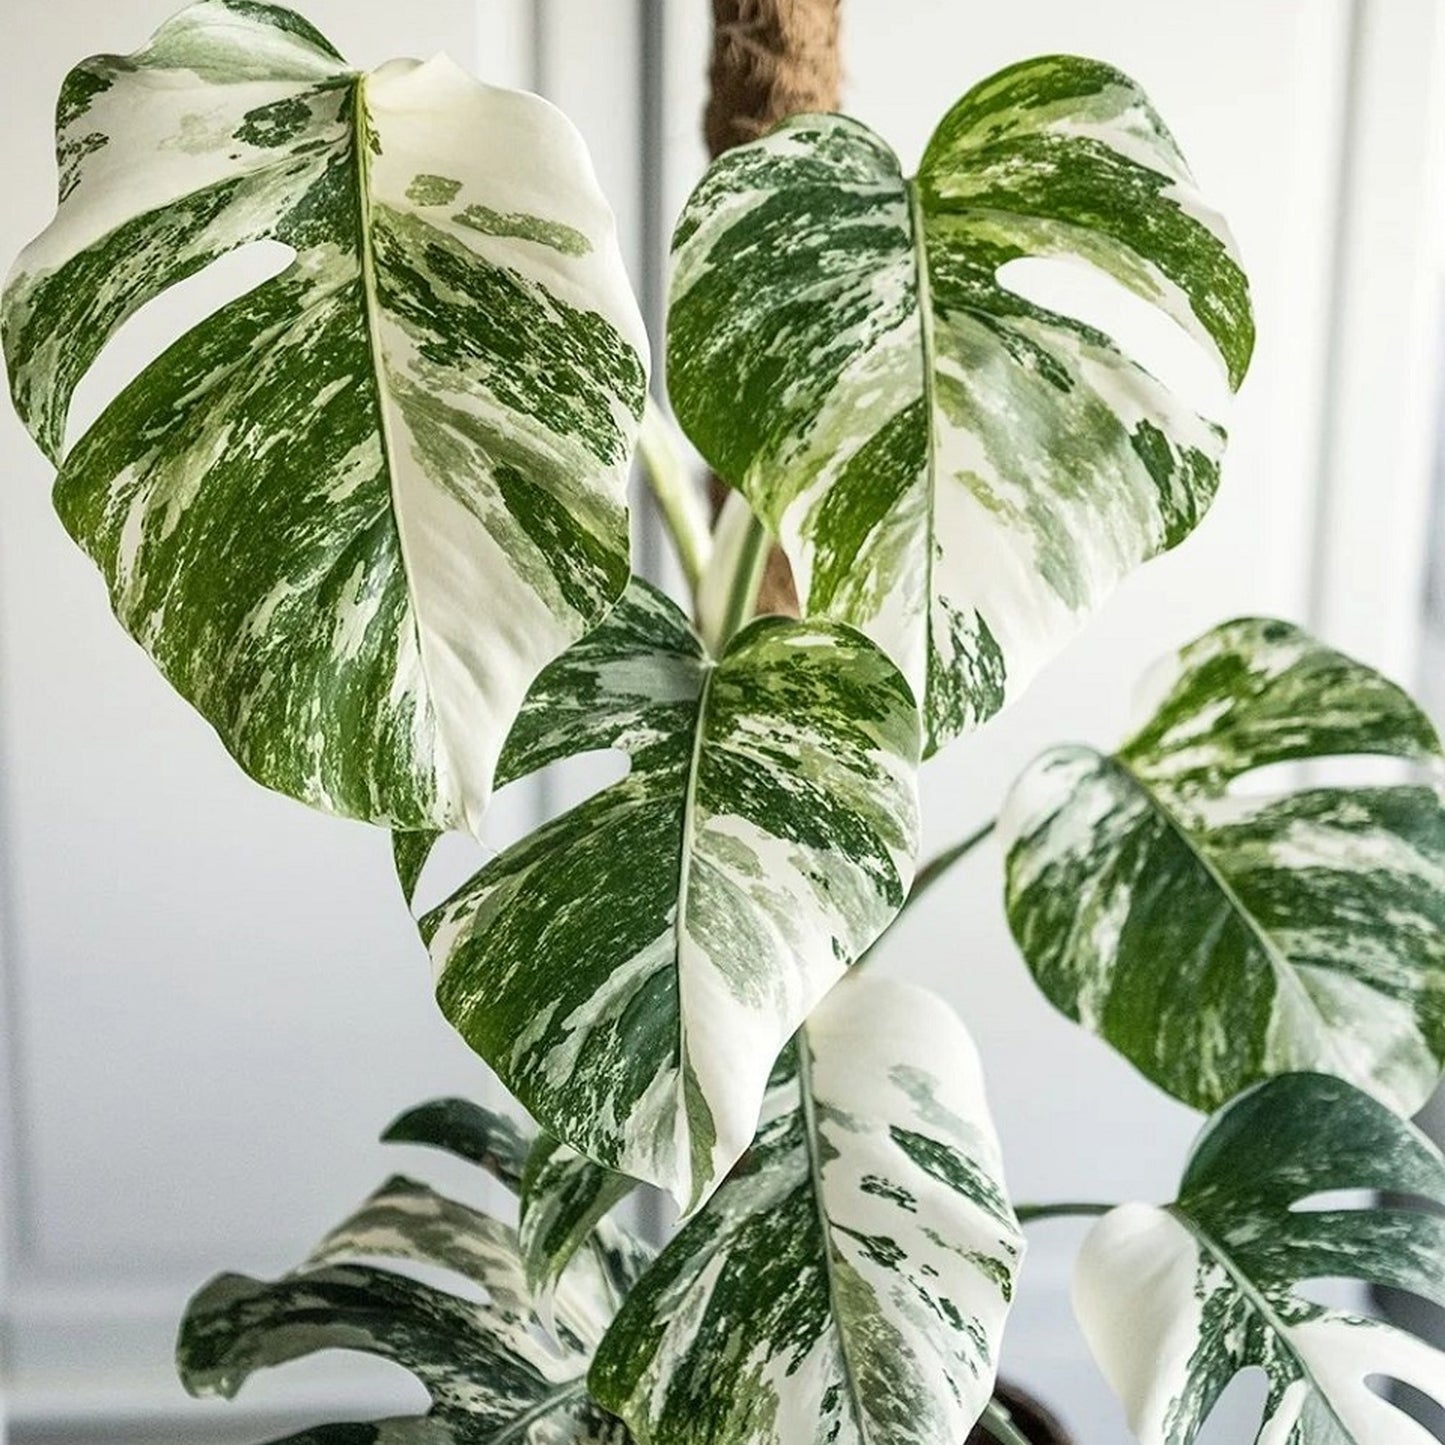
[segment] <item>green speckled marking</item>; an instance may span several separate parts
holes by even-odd
[[[863,125],[839,116],[802,116],[715,161],[689,201],[675,234],[668,332],[668,389],[680,420],[711,465],[739,489],[782,538],[808,612],[857,624],[894,658],[925,705],[930,751],[999,710],[1133,567],[1186,537],[1213,499],[1224,438],[1094,329],[1030,303],[999,282],[1000,268],[1021,257],[1064,257],[1084,261],[1163,310],[1219,361],[1237,387],[1254,343],[1247,288],[1224,223],[1202,203],[1173,140],[1137,85],[1101,63],[1058,55],[1021,63],[975,86],[938,125],[915,179],[904,179],[894,153]]]
[[[1154,1081],[1195,1107],[1215,1108],[1258,1079],[1302,1068],[1338,1074],[1409,1114],[1432,1093],[1445,1059],[1445,810],[1432,784],[1313,787],[1307,775],[1282,791],[1261,792],[1239,783],[1262,766],[1359,754],[1394,758],[1439,772],[1441,747],[1429,720],[1397,686],[1285,622],[1245,618],[1219,627],[1168,659],[1148,691],[1162,702],[1140,731],[1112,757],[1081,746],[1058,747],[1037,760],[1014,787],[1002,819],[1010,925],[1038,983],[1058,1007],[1108,1040]]]
[[[452,202],[462,189],[461,181],[426,173],[418,173],[406,189],[406,198],[417,206],[428,207],[444,205]]]
[[[452,217],[456,223],[488,235],[516,238],[535,242],[571,256],[584,256],[591,250],[591,242],[585,234],[575,228],[522,213],[504,213],[474,203]]]

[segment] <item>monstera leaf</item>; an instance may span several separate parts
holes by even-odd
[[[203,0],[167,23],[139,53],[87,60],[66,79],[59,106],[60,205],[55,221],[20,257],[4,294],[4,342],[15,406],[58,470],[54,499],[66,527],[102,570],[118,617],[251,774],[267,785],[337,813],[414,828],[476,827],[506,733],[536,673],[604,615],[629,576],[625,478],[645,393],[646,343],[606,207],[574,128],[540,98],[478,84],[441,57],[357,73],[298,15],[251,0]],[[73,448],[64,444],[72,395],[107,340],[142,305],[231,249],[265,239],[295,251],[283,272],[203,320],[136,376]]]
[[[1263,1077],[1302,1069],[1338,1074],[1409,1114],[1430,1095],[1445,1057],[1445,814],[1436,788],[1422,784],[1311,786],[1249,790],[1250,773],[1272,764],[1372,754],[1438,770],[1441,748],[1429,721],[1398,687],[1287,623],[1247,618],[1216,628],[1166,661],[1148,693],[1163,700],[1143,728],[1113,756],[1072,745],[1048,752],[1017,782],[1003,815],[1009,922],[1038,983],[1058,1007],[1107,1039],[1158,1085],[1195,1106],[1212,1109]]]
[[[1094,329],[1027,301],[1000,280],[1000,267],[1020,257],[1061,257],[1086,262],[1155,304],[1223,363],[1232,386],[1242,379],[1254,341],[1246,284],[1223,224],[1201,200],[1173,140],[1138,88],[1118,72],[1090,60],[1052,56],[1011,67],[977,86],[941,122],[912,181],[880,138],[844,116],[802,116],[716,160],[689,202],[676,231],[668,329],[668,387],[679,420],[712,466],[743,493],[783,541],[806,612],[857,624],[897,660],[925,707],[932,749],[990,715],[1018,692],[1129,569],[1186,537],[1212,500],[1223,436]]]
[[[385,1142],[416,1144],[437,1149],[485,1169],[515,1194],[520,1192],[529,1154],[536,1144],[507,1116],[462,1098],[443,1098],[420,1105],[399,1116],[381,1136]]]
[[[543,1133],[536,1141],[528,1158],[521,1188],[519,1237],[530,1290],[545,1305],[577,1250],[596,1237],[607,1238],[606,1215],[636,1188],[636,1180],[606,1169],[550,1136]]]
[[[774,1071],[758,1136],[731,1176],[635,1286],[597,1353],[590,1379],[596,1398],[627,1420],[644,1445],[701,1445],[733,1439],[764,1445],[931,1445],[962,1441],[990,1398],[999,1341],[1022,1249],[1017,1222],[1004,1195],[998,1151],[972,1041],[941,999],[911,986],[856,974],[844,979],[821,1004]]]
[[[486,1169],[519,1199],[518,1243],[532,1300],[549,1326],[552,1296],[576,1250],[589,1246],[598,1252],[607,1279],[625,1282],[638,1277],[651,1259],[651,1249],[605,1216],[636,1187],[636,1182],[598,1166],[545,1133],[533,1136],[520,1129],[509,1117],[458,1097],[430,1101],[404,1113],[383,1134],[384,1141],[416,1144],[435,1148]]]
[[[1101,1367],[1122,1399],[1142,1445],[1191,1445],[1214,1402],[1238,1371],[1259,1366],[1270,1385],[1257,1445],[1428,1445],[1436,1438],[1370,1386],[1404,1381],[1445,1405],[1445,1354],[1390,1324],[1311,1302],[1300,1291],[1309,1281],[1346,1279],[1396,1287],[1445,1307],[1445,1216],[1405,1204],[1309,1207],[1309,1196],[1356,1190],[1411,1196],[1445,1209],[1445,1160],[1425,1137],[1370,1098],[1334,1078],[1305,1074],[1278,1077],[1247,1094],[1211,1123],[1196,1146],[1176,1203],[1166,1209],[1134,1203],[1115,1210],[1098,1223],[1082,1248],[1075,1281],[1075,1309]]]
[[[502,853],[421,922],[438,975],[438,999],[447,1017],[549,1132],[600,1164],[669,1189],[689,1208],[708,1193],[752,1139],[769,1071],[780,1049],[817,1001],[897,913],[910,883],[917,843],[917,713],[901,674],[865,637],[845,626],[768,617],[751,624],[711,660],[673,603],[637,582],[605,623],[542,674],[508,741],[498,776],[515,778],[571,755],[616,746],[630,757],[629,774]]]
[[[510,1227],[410,1180],[394,1177],[326,1238],[301,1268],[272,1283],[226,1274],[209,1283],[191,1303],[181,1330],[177,1364],[191,1393],[233,1396],[254,1371],[332,1347],[374,1354],[404,1366],[426,1387],[433,1404],[425,1416],[322,1426],[287,1438],[292,1442],[384,1445],[626,1445],[627,1431],[588,1398],[584,1371],[618,1303],[644,1268],[650,1252],[613,1226],[609,1241],[596,1238],[556,1285],[548,1332],[543,1331],[527,1286],[517,1233]],[[453,1149],[471,1158],[479,1124],[493,1133],[506,1121],[442,1100],[404,1117],[388,1136]],[[480,1302],[368,1263],[384,1259],[451,1272],[484,1296]],[[505,1156],[486,1150],[482,1159],[505,1182],[513,1176]]]

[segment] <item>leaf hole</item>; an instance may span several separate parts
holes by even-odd
[[[415,1374],[403,1364],[380,1355],[329,1344],[310,1355],[285,1361],[284,1369],[267,1368],[263,1359],[246,1384],[246,1397],[261,1418],[286,1423],[288,1429],[294,1429],[299,1405],[319,1399],[345,1401],[345,1408],[329,1410],[323,1418],[329,1422],[353,1417],[359,1422],[396,1415],[424,1415],[432,1405],[430,1394]],[[320,1439],[326,1439],[329,1426],[317,1426]]]
[[[1370,1188],[1345,1189],[1321,1191],[1303,1196],[1290,1206],[1290,1213],[1303,1214],[1342,1210],[1363,1210],[1380,1208],[1409,1209],[1445,1216],[1445,1205],[1427,1196],[1394,1191],[1383,1194]]]
[[[285,270],[296,256],[293,248],[274,240],[259,240],[239,247],[214,260],[202,270],[173,284],[126,319],[106,342],[73,393],[64,440],[67,452],[133,379],[178,340],[217,311]]]
[[[462,833],[448,833],[438,840],[421,872],[412,908],[419,917],[448,898],[489,862],[532,833],[540,824],[562,814],[626,776],[630,766],[626,755],[616,750],[602,750],[562,759],[498,790],[483,820],[483,835],[480,841]]]
[[[1405,1289],[1391,1286],[1372,1289],[1371,1296],[1377,1311],[1383,1318],[1445,1349],[1445,1306]],[[1442,1372],[1442,1387],[1445,1387],[1445,1372]]]
[[[414,1281],[434,1291],[471,1304],[485,1307],[490,1301],[489,1292],[482,1284],[457,1272],[442,1263],[428,1260],[393,1257],[383,1252],[370,1254],[364,1246],[348,1250],[341,1263],[349,1267],[357,1263]]]
[[[531,776],[539,788],[544,815],[549,818],[560,815],[628,775],[630,764],[628,757],[619,750],[607,749],[558,760]]]
[[[1023,257],[1008,262],[998,270],[998,283],[1025,300],[1089,326],[1110,336],[1126,357],[1130,357],[1201,416],[1216,419],[1226,416],[1232,396],[1220,362],[1169,316],[1093,266],[1078,260],[1059,257]]]
[[[1358,1279],[1334,1276],[1322,1276],[1295,1282],[1290,1292],[1298,1298],[1325,1309],[1356,1315],[1372,1314],[1369,1288]]]
[[[1445,1308],[1406,1289],[1368,1285],[1359,1278],[1322,1277],[1295,1282],[1290,1293],[1299,1299],[1318,1307],[1355,1316],[1387,1321],[1421,1337],[1445,1343]]]
[[[1327,788],[1346,790],[1395,786],[1412,783],[1439,786],[1442,780],[1442,771],[1425,763],[1389,756],[1351,754],[1271,763],[1244,773],[1232,780],[1226,791],[1229,795],[1247,798],[1273,796],[1302,789]]]
[[[1252,1366],[1237,1372],[1213,1403],[1195,1441],[1195,1445],[1238,1445],[1241,1440],[1253,1439],[1268,1398],[1268,1379],[1263,1368]]]
[[[1370,1209],[1377,1203],[1377,1197],[1372,1191],[1364,1189],[1335,1189],[1320,1191],[1304,1196],[1290,1205],[1290,1213],[1301,1214]]]
[[[1445,1402],[1434,1399],[1415,1386],[1388,1376],[1376,1374],[1366,1377],[1365,1383],[1371,1391],[1394,1406],[1417,1423],[1435,1440],[1445,1445]]]

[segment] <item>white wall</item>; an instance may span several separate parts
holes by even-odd
[[[394,1111],[429,1094],[494,1087],[433,1011],[426,967],[391,879],[385,839],[261,792],[245,781],[109,618],[100,583],[48,513],[46,467],[7,412],[0,422],[0,899],[12,1140],[8,1176],[10,1386],[18,1418],[42,1425],[81,1415],[179,1418],[196,1440],[219,1418],[256,1428],[236,1407],[188,1407],[169,1378],[169,1337],[187,1291],[217,1267],[279,1271],[395,1162],[371,1141]],[[1152,0],[1025,0],[986,9],[945,0],[851,0],[846,9],[847,104],[913,160],[944,108],[977,77],[1026,54],[1073,49],[1111,60],[1143,81],[1237,233],[1255,289],[1261,345],[1235,412],[1224,490],[1211,517],[1184,550],[1147,568],[1011,714],[933,764],[926,790],[931,842],[951,842],[994,811],[1008,778],[1047,743],[1078,737],[1109,743],[1125,724],[1130,683],[1150,658],[1228,615],[1259,610],[1319,623],[1327,635],[1398,671],[1411,666],[1431,395],[1433,322],[1428,129],[1434,58],[1432,0],[1217,0],[1209,6],[1160,6]],[[655,243],[703,164],[696,135],[708,7],[700,0],[434,0],[308,0],[306,12],[358,63],[445,47],[490,79],[541,86],[571,110],[593,145],[644,295],[656,297]],[[1165,1196],[1197,1120],[1048,1008],[1019,964],[1000,915],[997,854],[982,852],[895,933],[897,968],[946,991],[978,1034],[1018,1198]],[[8,258],[49,216],[49,115],[60,76],[82,50],[131,49],[172,7],[170,0],[10,0],[0,77],[7,191],[0,250]],[[1040,1228],[1005,1366],[1053,1399],[1091,1445],[1128,1438],[1066,1322],[1068,1226]],[[310,1367],[251,1387],[252,1412],[334,1395],[336,1367]],[[342,1373],[375,1396],[394,1389],[390,1372],[363,1364]],[[111,373],[117,380],[164,324],[147,318]],[[1173,340],[1142,325],[1142,343],[1174,365]],[[498,824],[498,841],[532,814],[524,796]]]
[[[186,1295],[219,1266],[280,1271],[394,1166],[430,1167],[430,1160],[377,1147],[376,1134],[401,1107],[439,1093],[496,1094],[487,1073],[435,1012],[427,962],[396,890],[385,834],[324,818],[248,783],[110,618],[99,578],[61,531],[48,506],[49,473],[6,406],[0,412],[0,716],[6,1048],[10,1066],[8,1370],[15,1421],[181,1413],[196,1434],[222,1407],[189,1407],[169,1367],[174,1330]],[[360,64],[444,48],[493,81],[552,89],[603,133],[596,157],[635,260],[638,230],[635,41],[629,5],[612,4],[616,22],[595,48],[609,83],[579,87],[531,6],[444,0],[404,7],[375,0],[312,0],[306,12]],[[4,36],[0,106],[8,141],[0,250],[7,259],[45,222],[53,204],[50,119],[63,72],[89,50],[131,50],[175,8],[175,0],[50,0],[25,8],[25,28]],[[224,294],[208,278],[192,287],[188,303],[140,318],[102,362],[112,391],[126,372]],[[248,1391],[257,1409],[330,1390],[335,1368],[304,1368]],[[502,801],[498,841],[533,813],[531,796]],[[391,1393],[392,1372],[363,1364],[346,1374]],[[253,279],[227,267],[231,292]]]

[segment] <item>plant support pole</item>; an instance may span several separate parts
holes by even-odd
[[[732,147],[758,139],[791,114],[837,111],[841,106],[840,0],[713,0],[713,42],[709,71],[710,92],[704,116],[704,133],[710,155],[715,158]],[[770,549],[756,601],[757,612],[798,615],[798,599],[790,568],[780,549]],[[726,497],[727,485],[715,476],[709,484],[714,518]]]
[[[842,75],[838,36],[841,0],[713,0],[714,36],[709,75],[711,90],[704,121],[705,137],[712,157],[760,137],[782,119],[794,114],[839,109]]]

